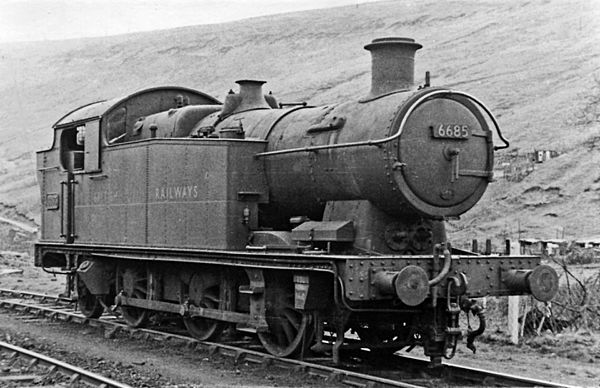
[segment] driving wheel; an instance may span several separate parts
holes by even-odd
[[[146,299],[148,294],[148,278],[146,268],[137,268],[120,266],[117,270],[117,279],[116,283],[117,289],[117,293],[122,292],[124,296],[132,298],[142,299]],[[144,326],[148,320],[150,312],[143,308],[128,306],[120,306],[120,310],[123,318],[130,327],[138,328]]]
[[[205,273],[203,274],[197,274],[193,275],[189,283],[188,298],[190,305],[203,308],[218,309],[220,304],[220,279],[218,274]],[[184,317],[184,323],[189,333],[195,338],[202,341],[217,339],[221,334],[225,326],[224,322],[202,317]]]
[[[267,351],[272,354],[279,357],[286,357],[296,355],[308,347],[311,343],[314,336],[314,331],[310,314],[294,309],[294,295],[293,291],[282,286],[266,286],[265,293],[266,319],[268,326],[268,331],[262,331],[258,332],[258,338]]]

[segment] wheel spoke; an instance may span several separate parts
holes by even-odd
[[[210,301],[218,305],[220,301],[220,299],[218,296],[210,294],[205,294],[202,299]]]
[[[296,335],[298,331],[297,330],[293,330],[290,322],[284,320],[281,322],[281,326],[287,338],[287,344],[289,344],[293,342]]]
[[[286,309],[283,314],[287,320],[288,323],[293,326],[296,331],[298,331],[300,327],[301,321],[302,318],[297,316],[294,312],[288,309]]]
[[[137,293],[138,292],[145,295],[147,290],[146,286],[138,285],[136,286],[135,286],[133,294],[136,295]]]

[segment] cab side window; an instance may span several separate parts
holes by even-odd
[[[84,144],[78,142],[78,132],[83,131],[84,126],[80,126],[78,131],[78,127],[69,127],[62,129],[60,137],[60,159],[63,168],[70,172],[72,172],[84,169]]]
[[[79,171],[92,172],[100,171],[100,128],[98,120],[93,120],[79,125],[63,128],[60,137],[60,159],[63,168],[70,172],[77,172]]]

